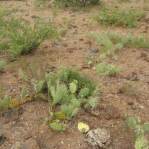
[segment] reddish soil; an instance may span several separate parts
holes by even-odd
[[[149,121],[149,49],[146,50],[142,49],[122,49],[117,55],[117,60],[110,60],[108,61],[122,68],[122,72],[116,77],[104,77],[98,76],[93,68],[88,66],[86,62],[87,58],[91,54],[96,57],[101,53],[91,53],[90,49],[99,48],[94,41],[93,41],[88,37],[88,33],[93,31],[100,32],[108,30],[118,31],[121,33],[126,33],[130,31],[130,29],[118,28],[106,28],[92,21],[91,17],[97,14],[100,7],[90,8],[90,12],[86,10],[82,11],[72,11],[69,9],[63,10],[59,9],[54,12],[50,5],[48,8],[40,9],[36,9],[32,1],[0,1],[0,6],[7,7],[8,9],[17,8],[17,10],[14,15],[31,21],[38,16],[45,19],[52,18],[57,27],[66,29],[65,33],[61,39],[61,40],[53,43],[49,41],[44,42],[38,49],[29,55],[21,56],[15,61],[9,63],[4,73],[0,74],[0,84],[6,94],[15,98],[19,94],[20,90],[23,85],[19,78],[18,69],[22,69],[29,73],[29,66],[33,66],[36,71],[35,76],[47,70],[57,69],[63,66],[68,67],[72,67],[87,75],[97,82],[97,86],[101,84],[102,91],[101,100],[99,105],[93,112],[80,111],[78,115],[70,122],[67,131],[61,133],[57,133],[50,130],[44,120],[48,117],[48,104],[45,102],[39,101],[27,103],[16,109],[6,111],[0,114],[0,132],[2,131],[6,138],[3,144],[0,144],[0,149],[16,149],[23,144],[29,144],[25,142],[34,142],[41,149],[90,149],[93,148],[84,141],[84,136],[77,129],[77,122],[80,121],[86,122],[92,128],[102,127],[105,128],[111,132],[112,142],[110,146],[106,149],[134,149],[134,142],[133,133],[127,129],[124,121],[125,119],[125,115],[130,115],[139,116],[143,122]],[[132,29],[131,32],[137,35],[141,33],[149,34],[149,28],[147,20],[145,20],[139,24],[137,28]],[[131,81],[134,85],[131,94],[127,91],[121,92],[121,88],[128,82]],[[141,2],[140,8],[144,6]],[[149,15],[149,9],[148,7],[147,15]],[[138,4],[135,3],[134,6]],[[23,149],[28,149],[24,147]]]

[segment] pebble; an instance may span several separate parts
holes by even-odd
[[[109,131],[105,130],[107,129],[102,128],[98,128],[96,129],[91,130],[87,133],[87,137],[86,141],[92,146],[94,147],[92,148],[107,148],[107,146],[109,146],[111,142],[111,137]]]

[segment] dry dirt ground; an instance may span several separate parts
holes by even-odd
[[[146,6],[149,2],[141,1],[137,2],[133,1],[129,4],[134,7],[138,7],[141,9],[145,9],[146,13],[146,19],[139,23],[138,27],[132,29],[128,29],[119,27],[103,27],[92,20],[92,17],[100,11],[100,6],[93,7],[88,10],[83,10],[73,11],[70,9],[58,9],[54,10],[50,6],[50,4],[42,9],[36,8],[34,2],[30,0],[22,1],[15,1],[12,0],[8,1],[0,1],[0,7],[4,7],[7,9],[13,9],[15,10],[13,15],[23,18],[31,22],[36,18],[39,17],[46,19],[51,19],[59,29],[64,29],[65,33],[59,41],[53,43],[48,41],[44,42],[40,47],[31,54],[19,57],[16,61],[9,63],[4,73],[0,75],[0,86],[6,92],[4,93],[14,97],[19,94],[22,84],[19,78],[18,71],[21,68],[27,71],[29,66],[33,66],[37,71],[39,68],[39,73],[48,69],[56,69],[62,66],[75,68],[88,75],[99,84],[101,84],[102,92],[100,104],[96,109],[97,114],[95,115],[82,110],[69,124],[69,129],[62,133],[58,133],[51,131],[44,122],[45,119],[48,115],[48,106],[46,102],[38,101],[27,103],[16,109],[6,111],[0,114],[0,133],[4,134],[5,138],[3,143],[0,142],[0,149],[18,149],[21,145],[21,149],[30,149],[28,144],[33,144],[34,149],[89,149],[93,148],[84,141],[84,136],[77,129],[77,122],[80,121],[86,122],[92,128],[102,127],[110,131],[112,139],[112,143],[107,149],[134,149],[134,140],[132,132],[127,129],[125,123],[124,124],[125,115],[135,115],[140,117],[143,123],[149,121],[149,50],[128,48],[123,49],[118,55],[116,60],[110,60],[110,62],[119,66],[124,70],[116,77],[104,77],[98,76],[93,68],[88,67],[86,62],[87,58],[91,54],[91,49],[99,48],[94,41],[88,38],[88,33],[93,31],[101,33],[100,32],[109,30],[116,31],[123,33],[131,32],[137,35],[141,33],[149,34],[149,7]],[[120,88],[129,81],[133,81],[135,84],[135,88],[131,91],[135,93],[131,94],[128,92],[120,93]],[[114,0],[104,1],[112,4]],[[124,2],[120,5],[126,5]],[[96,57],[99,53],[95,53]]]

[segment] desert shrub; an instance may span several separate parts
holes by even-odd
[[[103,8],[100,12],[98,16],[95,17],[96,20],[102,24],[107,25],[121,26],[128,27],[136,27],[139,20],[144,17],[144,13],[142,11],[134,9],[128,9],[112,8]]]
[[[1,17],[0,18],[0,41],[1,39],[0,47],[0,51],[5,51],[9,52],[12,56],[16,57],[16,56],[29,53],[38,47],[44,40],[49,38],[51,39],[55,39],[58,37],[58,33],[56,29],[51,23],[41,22],[42,21],[35,22],[33,26],[29,24],[25,21],[13,18],[5,18],[5,16]]]
[[[135,140],[135,149],[148,149],[149,147],[149,145],[147,139],[145,138],[145,134],[148,133],[149,133],[149,123],[146,123],[142,124],[139,118],[135,117],[131,117],[133,116],[129,117],[128,117],[126,121],[127,125],[130,129],[134,130]]]
[[[74,7],[79,6],[94,5],[98,3],[99,3],[100,0],[56,0],[53,2],[57,5],[65,7],[73,6]]]

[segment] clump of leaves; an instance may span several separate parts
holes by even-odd
[[[4,60],[0,60],[0,72],[1,72],[5,69],[6,63]]]
[[[113,76],[117,75],[120,71],[121,69],[116,66],[112,65],[113,64],[104,63],[100,63],[96,65],[96,70],[99,75],[104,75]]]
[[[93,5],[97,4],[101,1],[99,0],[54,0],[54,3],[59,6],[66,7],[71,7],[69,6],[74,7],[79,7],[77,6],[81,7],[79,6],[83,7],[81,6]]]
[[[96,41],[100,46],[100,58],[104,58],[103,59],[109,56],[115,57],[116,52],[123,48],[127,47],[130,48],[130,47],[135,48],[141,48],[148,49],[149,47],[149,38],[144,36],[133,36],[132,34],[122,35],[118,33],[114,32],[104,32],[99,34],[95,33],[91,33],[91,37],[96,40]]]
[[[139,118],[133,117],[128,117],[126,121],[127,125],[129,128],[134,130],[135,136],[135,149],[148,149],[149,147],[148,141],[147,141],[145,137],[145,133],[148,133],[149,131],[149,123],[146,123],[142,124]]]
[[[121,47],[126,47],[130,48],[128,47],[137,48],[141,48],[148,49],[149,47],[149,38],[148,36],[146,37],[142,35],[136,36],[134,36],[131,34],[130,33],[126,35],[120,35],[119,33],[109,32],[107,34],[113,43],[121,43]]]
[[[33,26],[29,25],[28,22],[21,20],[13,18],[7,18],[3,17],[2,19],[1,17],[0,30],[0,39],[2,39],[0,45],[0,50],[3,51],[11,53],[11,55],[15,57],[19,55],[26,54],[30,53],[32,51],[38,47],[44,40],[48,38],[52,39],[56,39],[58,37],[58,33],[56,29],[51,23],[41,22],[42,21],[35,22]]]
[[[98,16],[97,15],[96,20],[102,24],[107,25],[121,26],[128,27],[136,27],[139,20],[145,16],[144,12],[136,9],[129,9],[125,10],[127,9],[113,8],[103,8],[100,12]]]

